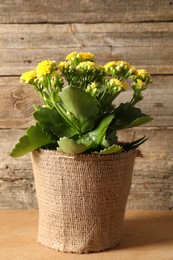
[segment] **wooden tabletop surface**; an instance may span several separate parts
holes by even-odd
[[[114,249],[99,253],[85,254],[62,253],[48,248],[37,243],[38,210],[0,210],[0,260],[44,260],[107,260],[145,260],[173,260],[173,211],[141,211],[131,210],[126,212],[124,227],[124,235],[121,244]]]

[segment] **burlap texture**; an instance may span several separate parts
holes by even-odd
[[[122,231],[125,208],[131,184],[133,166],[137,151],[132,151],[125,153],[110,155],[82,155],[73,156],[55,151],[45,150],[39,150],[32,153],[32,158],[39,208],[39,224],[38,241],[46,246],[53,248],[60,251],[82,253],[95,252],[114,247],[119,243],[122,235]]]

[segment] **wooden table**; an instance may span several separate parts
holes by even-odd
[[[169,211],[127,211],[124,226],[124,236],[121,243],[117,248],[98,253],[82,255],[58,252],[52,249],[50,249],[41,245],[36,241],[38,220],[38,211],[34,210],[0,210],[0,260],[44,260],[52,260],[56,259],[61,260],[115,260],[153,260],[173,260],[173,212]]]

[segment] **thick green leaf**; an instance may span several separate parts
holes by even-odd
[[[98,127],[94,130],[81,137],[81,138],[77,140],[77,142],[83,144],[88,147],[90,148],[94,148],[98,147],[98,145],[102,143],[102,142],[105,137],[106,132],[109,125],[114,117],[114,115],[109,115],[104,118],[103,119]]]
[[[94,123],[97,119],[99,115],[99,104],[97,100],[93,98],[90,94],[79,88],[70,86],[67,86],[67,87],[63,89],[61,93],[59,93],[59,97],[61,98],[63,107],[68,111],[70,112],[79,120],[82,132],[84,132],[90,130],[94,125]]]
[[[115,145],[113,145],[109,147],[99,151],[98,153],[97,151],[95,152],[92,153],[99,154],[111,154],[121,152],[123,151],[123,147],[119,145],[113,144]]]
[[[62,151],[69,154],[78,154],[82,153],[87,150],[87,147],[86,146],[82,144],[78,144],[72,139],[66,138],[68,137],[63,137],[62,139],[61,137],[58,143],[61,150]]]
[[[47,144],[53,143],[53,141],[42,129],[39,125],[38,122],[35,126],[31,126],[31,127],[27,129],[26,135],[25,135],[19,139],[19,141],[16,145],[12,151],[10,155],[13,157],[19,157],[26,154],[30,152]]]
[[[113,114],[111,115],[109,115],[104,118],[103,119],[99,125],[96,129],[88,133],[89,138],[98,144],[100,144],[102,141],[104,137],[108,127],[112,120],[113,120],[114,116]]]
[[[134,127],[150,122],[152,119],[153,118],[149,116],[142,113],[140,109],[133,106],[129,103],[121,103],[119,107],[115,110],[114,114],[115,116],[110,126],[112,129],[117,130],[121,129]]]
[[[34,118],[40,122],[44,127],[44,124],[49,123],[49,122],[53,124],[55,124],[61,121],[62,119],[62,118],[55,108],[52,109],[44,107],[42,107],[34,113]]]
[[[140,117],[131,122],[130,124],[126,125],[126,128],[130,128],[139,126],[140,125],[145,124],[151,121],[152,121],[152,117],[147,115],[146,116]]]
[[[58,137],[74,137],[72,136],[76,135],[76,131],[69,126],[65,125],[67,124],[60,123],[58,124],[54,124],[56,125],[51,126],[51,129],[52,133]]]
[[[35,112],[34,114],[34,118],[38,121],[39,125],[43,128],[44,131],[50,135],[51,135],[52,138],[56,140],[58,136],[58,138],[64,136],[71,137],[75,135],[76,133],[74,129],[69,125],[68,125],[57,111],[55,108],[51,109],[47,108],[41,108],[40,110]]]

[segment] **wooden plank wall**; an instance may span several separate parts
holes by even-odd
[[[154,117],[154,121],[147,125],[136,129],[136,137],[146,135],[150,139],[141,147],[144,159],[136,159],[133,182],[127,208],[146,209],[173,209],[173,22],[173,0],[148,0],[144,1],[136,0],[129,1],[125,0],[110,0],[106,1],[98,0],[93,1],[89,0],[66,0],[62,1],[58,0],[41,1],[27,0],[5,0],[0,2],[0,136],[1,140],[0,153],[0,209],[19,208],[36,208],[37,204],[30,155],[15,159],[9,158],[9,151],[23,133],[25,128],[32,123],[32,104],[39,101],[38,97],[30,87],[19,86],[19,77],[21,73],[33,68],[41,59],[55,59],[59,61],[72,51],[90,51],[96,54],[100,63],[116,59],[124,59],[138,67],[147,68],[153,77],[153,83],[145,93],[145,98],[140,107],[147,113]],[[119,135],[129,141],[133,135],[134,130],[127,130]],[[124,95],[122,101],[130,95],[128,90]]]

